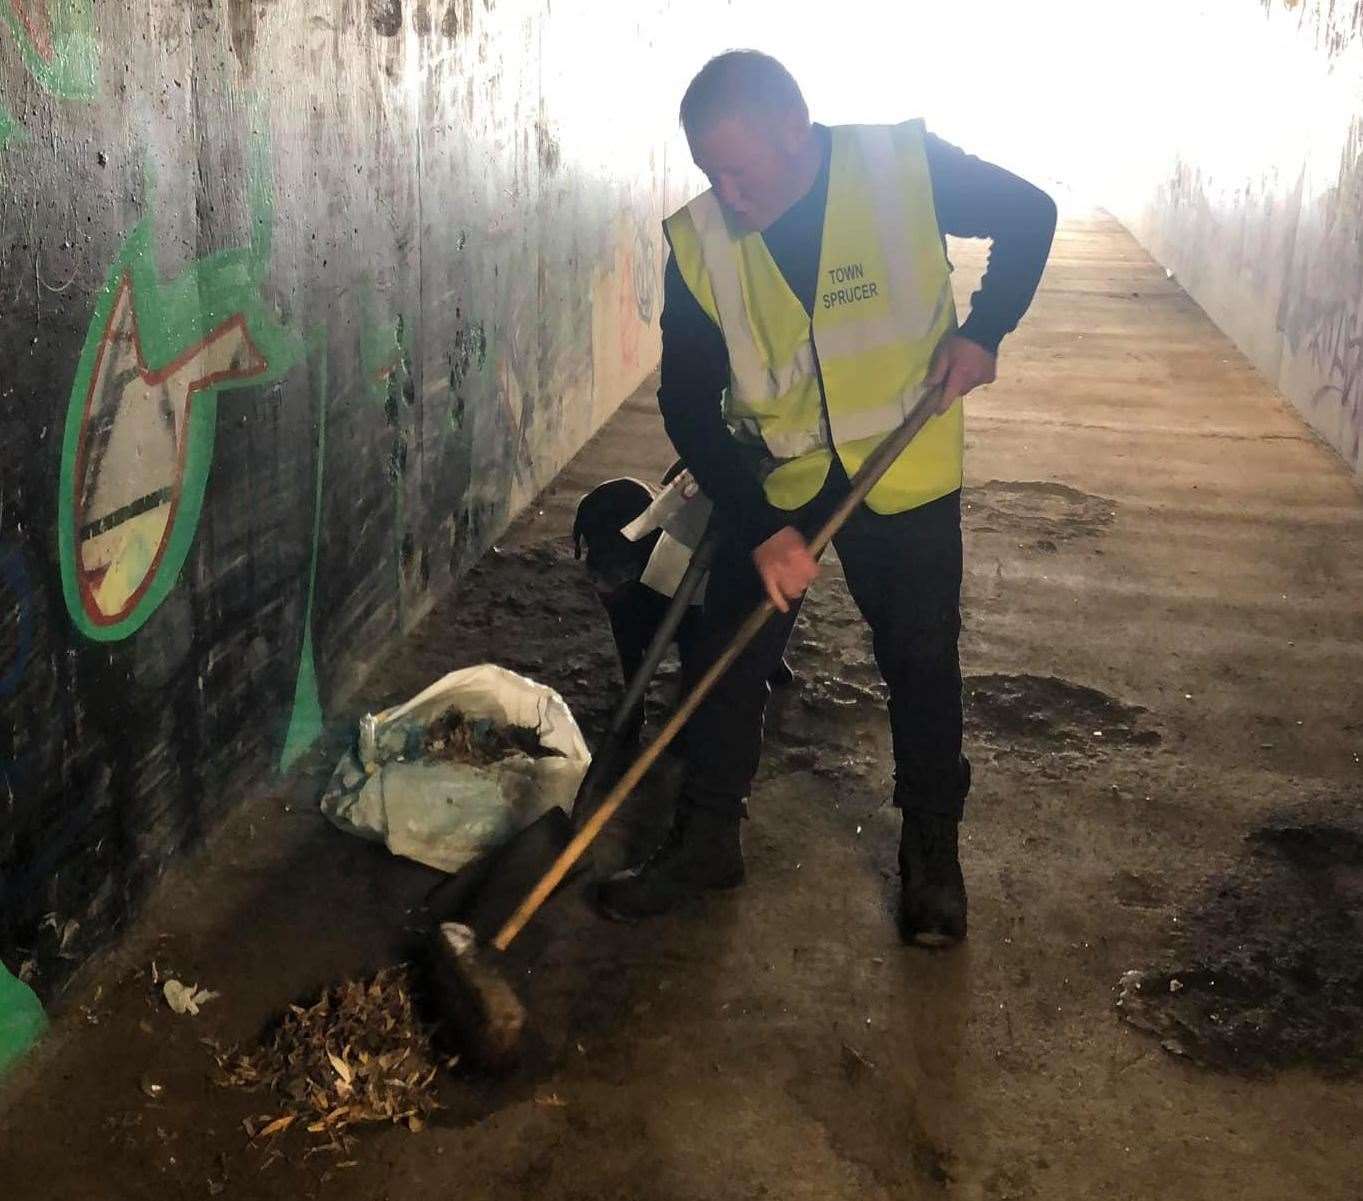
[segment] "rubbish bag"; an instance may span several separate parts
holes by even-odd
[[[9,973],[4,965],[0,963],[0,1076],[6,1072],[22,1058],[38,1039],[48,1024],[41,1003],[28,985]]]
[[[448,674],[404,704],[362,719],[356,747],[339,762],[321,802],[322,811],[339,829],[384,844],[394,853],[451,873],[480,855],[499,846],[555,806],[568,810],[590,763],[590,753],[567,704],[555,690],[498,666],[484,664]],[[553,753],[538,758],[519,751],[488,765],[452,761],[425,753],[427,728],[452,709],[472,721],[487,720],[498,726],[533,729],[540,747]]]

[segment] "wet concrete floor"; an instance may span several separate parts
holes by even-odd
[[[14,1198],[836,1198],[1351,1198],[1363,1191],[1363,1098],[1346,1024],[1359,996],[1363,887],[1356,855],[1363,783],[1363,506],[1357,486],[1178,287],[1104,214],[1067,214],[1041,294],[1022,331],[1006,342],[999,383],[969,402],[964,662],[976,783],[962,850],[972,903],[969,944],[946,955],[902,948],[893,929],[895,814],[888,807],[888,740],[866,636],[832,564],[803,614],[790,657],[802,682],[778,704],[747,830],[748,886],[647,926],[603,923],[575,889],[555,901],[512,952],[536,1030],[521,1074],[501,1081],[457,1073],[441,1084],[445,1110],[427,1130],[367,1129],[349,1161],[313,1154],[300,1131],[269,1151],[248,1147],[241,1119],[272,1111],[269,1099],[214,1088],[205,1040],[249,1040],[288,1003],[407,956],[422,933],[421,901],[437,875],[330,829],[314,803],[347,721],[468,662],[499,661],[561,688],[590,734],[601,729],[615,672],[608,635],[566,540],[576,496],[610,474],[659,475],[671,458],[647,390],[632,399],[489,557],[370,682],[303,773],[244,803],[198,856],[169,873],[151,909],[118,949],[81,976],[50,1038],[11,1082],[0,1118],[0,1192]],[[1272,1037],[1273,973],[1258,1017],[1208,996],[1206,967],[1255,964],[1304,944],[1307,967],[1290,976],[1294,1045],[1276,1057],[1250,1053]],[[665,824],[670,778],[659,772],[609,834],[600,862],[621,863]],[[171,1015],[150,985],[150,964],[222,993],[195,1018]],[[1178,1012],[1151,1002],[1138,1029],[1116,1004],[1133,971],[1165,987],[1183,971]],[[959,290],[968,295],[982,260],[976,248],[955,246]],[[1207,1035],[1224,1011],[1259,1044]],[[1329,917],[1331,937],[1301,938],[1318,913]],[[1257,872],[1242,865],[1264,847],[1279,858]]]

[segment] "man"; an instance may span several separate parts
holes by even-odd
[[[900,927],[906,941],[928,946],[952,945],[966,935],[966,894],[956,846],[971,767],[962,753],[962,700],[958,649],[961,558],[962,396],[994,379],[996,348],[1029,306],[1048,254],[1057,216],[1051,199],[1026,182],[927,134],[921,124],[831,127],[812,124],[798,86],[780,63],[754,51],[737,51],[715,58],[692,80],[680,113],[693,157],[713,187],[668,219],[660,406],[669,438],[715,507],[725,535],[712,569],[699,634],[698,663],[712,662],[765,591],[779,611],[690,720],[684,780],[672,831],[646,863],[602,883],[599,900],[608,914],[629,920],[660,913],[704,889],[736,886],[745,877],[738,829],[760,753],[768,679],[818,569],[806,541],[848,491],[848,479],[925,389],[942,388],[937,412],[834,540],[851,594],[871,629],[875,656],[886,683],[895,759],[895,805],[902,810]],[[990,263],[965,323],[957,327],[943,234],[992,238]]]

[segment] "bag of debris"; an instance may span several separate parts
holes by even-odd
[[[555,690],[503,668],[486,664],[450,673],[403,705],[361,719],[358,746],[338,763],[321,805],[323,813],[343,831],[386,844],[389,851],[450,873],[507,840],[555,806],[569,809],[590,761],[589,751],[567,704]]]

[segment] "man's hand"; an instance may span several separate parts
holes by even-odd
[[[788,612],[791,602],[803,594],[818,575],[819,568],[801,532],[787,525],[760,545],[753,552],[753,561],[768,596],[777,610],[782,613]]]
[[[938,414],[945,414],[954,402],[977,387],[991,383],[995,380],[996,355],[969,339],[953,334],[939,345],[925,381],[928,386],[942,385],[941,399],[937,407]]]

